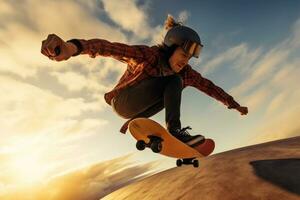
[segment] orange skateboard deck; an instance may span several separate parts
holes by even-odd
[[[181,166],[183,164],[193,164],[195,168],[199,166],[199,162],[195,158],[199,157],[203,157],[207,156],[213,152],[214,148],[214,141],[211,139],[205,139],[204,143],[199,144],[198,146],[192,147],[187,145],[173,136],[162,126],[158,123],[150,119],[146,118],[136,118],[130,122],[128,127],[131,134],[137,141],[136,146],[138,150],[143,150],[147,147],[151,148],[153,152],[158,153],[170,157],[179,158],[177,161],[177,166]]]

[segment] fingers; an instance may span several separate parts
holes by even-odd
[[[242,115],[246,115],[248,113],[242,112],[239,113]]]
[[[56,48],[61,45],[62,42],[60,38],[54,34],[49,34],[47,38],[47,39],[42,41],[41,53],[46,56],[50,58],[50,59],[57,56],[56,53],[55,48]]]
[[[244,107],[244,114],[246,115],[248,112],[248,108],[246,107]]]
[[[58,61],[62,61],[66,60],[66,59],[59,56],[50,58],[52,60],[56,61],[60,62]]]
[[[57,45],[58,47],[58,42],[56,37],[53,35],[49,35],[46,42],[45,43],[45,50],[49,56],[56,56],[55,52],[54,50]]]
[[[46,40],[43,40],[42,42],[41,53],[46,56],[49,57],[49,53],[46,51],[45,44]]]
[[[240,107],[239,111],[241,115],[246,115],[248,112],[248,108],[246,107]]]

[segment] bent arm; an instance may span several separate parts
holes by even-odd
[[[227,93],[221,88],[217,86],[211,81],[203,77],[202,76],[200,73],[190,68],[188,74],[190,82],[190,85],[221,102],[225,105],[230,109],[239,107],[240,105],[236,102],[232,96]]]

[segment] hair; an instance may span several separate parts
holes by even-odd
[[[169,59],[172,55],[178,46],[179,45],[173,45],[170,47],[168,47],[163,41],[162,43],[157,45],[159,48],[161,52],[163,52],[167,59]],[[174,27],[183,25],[183,23],[179,21],[175,21],[174,17],[168,13],[167,18],[164,23],[164,27],[167,31]]]
[[[174,17],[172,15],[168,14],[167,18],[164,23],[164,27],[167,31],[168,30],[174,27],[183,25],[183,23],[179,21],[175,21]]]

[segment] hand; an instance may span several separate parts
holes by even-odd
[[[49,59],[57,61],[61,61],[69,59],[76,51],[76,48],[73,44],[65,42],[61,38],[54,34],[49,34],[47,38],[47,39],[42,41],[41,52],[41,53],[49,58]]]
[[[248,112],[248,108],[246,107],[240,106],[236,108],[240,113],[242,115],[246,115]]]

